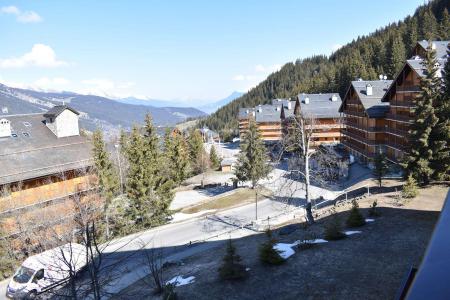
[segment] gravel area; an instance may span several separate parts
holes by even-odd
[[[393,299],[410,267],[419,265],[448,190],[447,186],[435,186],[421,190],[420,196],[412,200],[402,202],[400,207],[395,199],[396,193],[376,195],[361,200],[360,205],[363,214],[367,215],[367,208],[376,198],[378,202],[380,217],[358,229],[363,233],[349,236],[345,239],[316,245],[310,249],[299,250],[282,265],[271,267],[261,265],[258,259],[258,245],[266,239],[263,233],[235,240],[234,243],[245,265],[250,268],[248,279],[235,282],[223,282],[218,279],[217,270],[225,251],[224,245],[219,243],[217,248],[191,257],[168,267],[165,272],[167,280],[178,275],[196,277],[193,283],[175,288],[180,299],[339,299]],[[114,299],[159,299],[159,296],[152,295],[152,280],[148,277],[130,286]],[[330,218],[325,216],[307,230],[299,224],[298,230],[286,235],[278,235],[278,230],[274,231],[279,242],[292,243],[313,232],[317,238],[322,238],[324,225]],[[344,205],[337,208],[339,217],[344,221],[350,205]]]

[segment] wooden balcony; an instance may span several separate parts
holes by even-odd
[[[405,152],[405,151],[407,148],[407,146],[397,143],[388,139],[385,141],[385,145],[392,148],[397,150],[400,151]]]
[[[355,151],[368,158],[374,158],[375,156],[375,154],[371,153],[364,149],[359,147],[359,146],[351,142],[344,140],[343,139],[342,144],[343,144],[347,147]]]
[[[357,123],[349,122],[345,122],[344,124],[349,127],[364,131],[369,132],[384,132],[384,128],[382,127],[370,127],[358,125]]]
[[[387,114],[386,115],[386,119],[389,120],[398,121],[396,122],[412,123],[413,121],[413,117],[396,114],[393,114],[389,113]]]
[[[386,127],[385,129],[386,133],[402,137],[408,137],[409,134],[407,130],[403,130],[397,129]]]
[[[382,144],[383,144],[383,142],[370,139],[367,138],[358,134],[356,134],[347,130],[343,130],[342,133],[342,134],[355,140],[361,143],[363,143],[370,146],[376,146]]]
[[[346,110],[345,109],[344,114],[353,116],[362,117],[366,117],[366,116],[365,112],[361,111],[354,111],[350,110]]]

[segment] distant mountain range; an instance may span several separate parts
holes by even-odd
[[[147,113],[151,113],[155,125],[161,127],[172,126],[189,118],[206,116],[206,113],[198,109],[190,107],[156,107],[148,105],[132,104],[122,103],[108,98],[90,95],[84,95],[68,92],[42,92],[24,89],[13,88],[0,84],[0,116],[9,114],[41,113],[47,111],[50,107],[64,103],[72,107],[80,112],[80,118],[81,126],[89,130],[93,130],[96,128],[101,128],[109,134],[114,134],[118,132],[120,128],[129,129],[135,124],[142,123]]]
[[[191,106],[209,114],[214,112],[222,106],[227,104],[243,95],[244,94],[236,91],[230,95],[226,98],[211,102],[206,104],[196,105],[198,103],[205,103],[204,100],[178,101],[174,100],[168,100],[146,99],[142,99],[131,97],[115,100],[122,103],[134,105],[140,105],[158,107],[187,107]]]

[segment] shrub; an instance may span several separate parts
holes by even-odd
[[[416,180],[410,175],[409,175],[404,186],[403,187],[402,196],[406,198],[415,198],[418,194],[418,188]]]
[[[340,218],[336,215],[335,210],[331,217],[330,216],[330,221],[326,224],[325,229],[324,235],[326,240],[337,240],[342,239],[346,237],[342,230],[342,226]]]
[[[178,298],[177,294],[175,291],[175,284],[174,284],[169,283],[164,286],[162,297],[163,300],[177,300]]]
[[[232,280],[244,278],[246,274],[245,267],[241,264],[241,260],[240,256],[236,254],[236,249],[232,243],[231,238],[227,246],[225,257],[224,255],[222,266],[218,269],[219,273],[221,279],[226,280]]]
[[[273,247],[277,241],[272,237],[272,233],[269,229],[266,233],[267,234],[268,240],[262,244],[259,248],[259,257],[261,261],[262,262],[266,264],[273,265],[279,265],[285,262],[284,258],[280,256],[279,252],[275,249]]]
[[[368,214],[368,215],[372,217],[376,217],[380,215],[380,214],[377,208],[377,200],[374,200],[372,204],[369,209]]]
[[[297,246],[299,250],[304,250],[309,249],[315,246],[317,244],[310,243],[313,241],[316,239],[317,239],[317,235],[313,232],[309,230],[307,231],[306,231],[301,240],[301,243]]]
[[[364,218],[359,210],[359,207],[357,202],[355,201],[357,200],[353,200],[352,203],[352,207],[350,211],[350,213],[346,221],[346,225],[349,227],[359,227],[365,225],[365,218]]]

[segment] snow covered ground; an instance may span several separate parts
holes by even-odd
[[[195,276],[191,276],[189,277],[183,278],[183,276],[179,275],[177,276],[176,276],[170,280],[165,283],[168,284],[173,284],[176,286],[180,286],[189,284],[194,282],[195,280]]]

